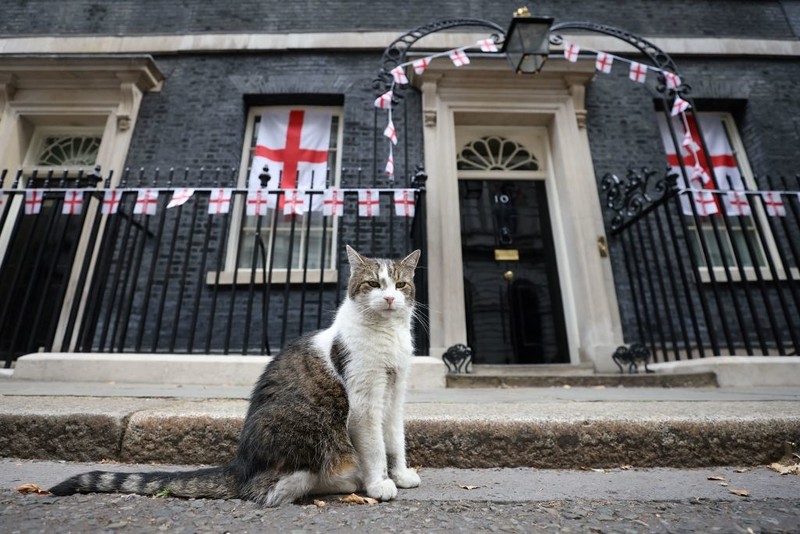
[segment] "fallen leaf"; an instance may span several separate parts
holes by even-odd
[[[481,486],[473,485],[459,485],[460,488],[468,490],[472,490],[480,487]]]
[[[789,465],[785,465],[776,462],[769,465],[769,468],[783,475],[793,474],[800,475],[800,464]]]
[[[29,483],[28,484],[24,484],[16,488],[16,491],[25,494],[52,495],[51,493],[37,485],[38,484]]]
[[[707,477],[707,480],[720,481],[724,481],[727,479],[722,475],[715,475]]]
[[[592,468],[591,471],[599,473],[605,473],[608,472],[604,469]]]
[[[340,498],[340,502],[351,504],[357,504],[361,505],[366,504],[378,504],[378,500],[370,497],[363,497],[354,493],[346,497]]]
[[[731,488],[730,493],[735,494],[735,495],[745,497],[750,495],[749,491],[741,489],[732,489]]]
[[[750,471],[750,468],[739,468],[734,470],[735,473],[745,473]]]
[[[313,504],[319,508],[325,507],[326,506],[326,502],[322,500],[315,500],[314,499]]]
[[[720,482],[719,485],[723,487],[728,487],[729,485],[729,483],[727,482]]]
[[[631,470],[635,468],[631,465],[623,465],[619,467],[621,468],[619,469],[624,470]]]

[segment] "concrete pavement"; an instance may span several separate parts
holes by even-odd
[[[800,442],[800,387],[772,388],[697,388],[553,387],[545,388],[409,390],[406,414],[409,463],[429,468],[446,467],[471,468],[510,467],[563,468],[666,467],[692,467],[766,464],[782,456],[785,441]],[[246,408],[250,388],[187,385],[87,383],[0,379],[0,450],[3,456],[55,460],[193,464],[215,464],[227,461],[233,453]]]

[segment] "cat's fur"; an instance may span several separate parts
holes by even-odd
[[[382,500],[394,499],[398,488],[417,487],[421,481],[415,470],[406,467],[403,410],[407,373],[413,354],[411,327],[415,293],[413,274],[420,255],[419,250],[398,261],[365,258],[348,246],[347,251],[351,269],[347,295],[330,328],[307,335],[288,345],[267,367],[254,388],[235,459],[229,465],[186,472],[122,473],[92,472],[74,476],[49,489],[55,495],[95,492],[118,492],[151,495],[164,491],[172,497],[242,498],[270,506],[290,502],[309,494],[365,492],[368,496]]]

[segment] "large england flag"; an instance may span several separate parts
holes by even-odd
[[[326,185],[332,112],[296,109],[269,111],[262,113],[257,135],[257,140],[248,185],[249,189],[258,189],[262,187],[259,177],[263,170],[264,166],[268,167],[270,179],[266,187],[271,190],[282,189],[324,189]],[[314,195],[314,204],[311,209],[320,209],[322,204],[322,195]],[[269,195],[270,207],[275,207],[275,198],[279,195]],[[281,195],[280,209],[283,209],[283,195]]]
[[[677,153],[664,116],[659,114],[658,119],[669,166],[679,176],[678,183],[679,187],[699,190],[703,189],[744,190],[745,186],[735,157],[731,148],[721,115],[716,113],[704,113],[698,117],[713,168],[709,168],[705,151],[701,142],[694,114],[685,116],[685,122],[679,117],[671,117],[671,121],[680,147],[680,159]],[[728,213],[731,212],[728,195],[715,195],[711,193],[693,193],[695,212],[699,215],[713,215],[721,212],[720,199],[724,200]],[[683,194],[681,200],[684,214],[689,215],[693,213],[689,195]],[[684,179],[680,166],[681,160],[687,173],[688,183]]]

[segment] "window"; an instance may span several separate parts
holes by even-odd
[[[272,280],[278,282],[287,281],[287,273],[291,271],[289,282],[301,282],[304,269],[321,270],[325,282],[336,281],[336,266],[334,254],[337,218],[323,218],[321,210],[312,210],[297,216],[285,216],[271,208],[267,215],[259,217],[245,215],[242,204],[246,198],[241,194],[232,227],[234,232],[229,249],[225,281],[232,281],[230,275],[234,269],[245,270],[248,274],[254,262],[259,269],[265,265],[272,266],[273,273]],[[343,124],[341,108],[317,106],[293,107],[260,106],[250,108],[245,134],[246,144],[243,150],[239,187],[246,188],[258,171],[251,173],[255,157],[257,166],[261,166],[256,150],[260,125],[265,113],[288,112],[288,116],[295,117],[309,116],[312,112],[323,112],[330,115],[330,134],[327,149],[327,172],[325,176],[314,175],[313,184],[299,184],[298,188],[311,186],[316,189],[339,186],[340,178],[340,167]],[[270,191],[284,185],[278,185],[283,177],[281,172],[271,171]],[[276,127],[275,135],[281,138],[282,147],[286,147],[287,140],[284,133],[288,128]],[[312,197],[321,200],[321,194]],[[319,280],[315,277],[308,280]]]
[[[68,187],[81,186],[77,181],[82,172],[84,177],[90,174],[97,163],[103,135],[103,127],[72,126],[38,126],[34,129],[25,159],[26,176],[36,179],[32,186],[43,186],[47,178],[59,182],[65,179],[70,183],[64,184]],[[49,187],[57,187],[57,183],[51,183]]]
[[[740,279],[739,267],[743,268],[748,279],[755,279],[754,268],[764,269],[767,265],[766,250],[772,249],[769,235],[760,237],[756,227],[756,216],[766,234],[769,230],[761,202],[752,202],[752,214],[738,216],[729,211],[728,227],[720,214],[729,207],[729,198],[719,190],[753,190],[757,189],[735,122],[729,113],[705,112],[687,116],[685,122],[678,117],[671,118],[673,130],[681,148],[681,158],[677,156],[670,132],[663,114],[659,113],[658,119],[669,165],[679,175],[678,184],[680,188],[716,190],[703,196],[682,193],[680,199],[691,246],[703,272],[704,278],[708,280],[708,266],[702,249],[705,245],[716,279],[724,278],[726,265],[735,279]],[[699,122],[710,158],[714,166],[713,173],[706,168],[706,159],[694,118]],[[681,159],[690,183],[685,183],[680,167]]]

